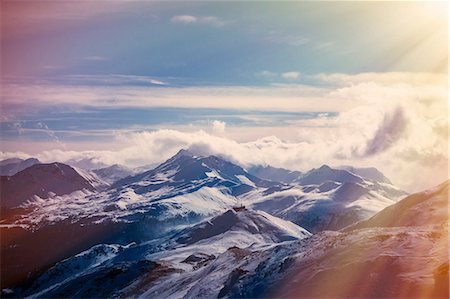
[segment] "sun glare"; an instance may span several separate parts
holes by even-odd
[[[446,22],[448,18],[448,1],[418,1],[419,7],[421,9],[426,13],[439,20]]]

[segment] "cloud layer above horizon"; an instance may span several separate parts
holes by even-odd
[[[92,159],[102,165],[118,163],[132,167],[158,163],[168,158],[182,148],[189,148],[200,154],[218,154],[244,166],[256,164],[269,165],[304,171],[322,164],[341,165],[349,164],[362,167],[375,166],[384,172],[398,185],[408,190],[418,190],[434,185],[447,178],[448,170],[448,129],[445,75],[408,73],[372,73],[352,75],[338,74],[318,75],[323,86],[286,85],[260,88],[217,87],[167,89],[134,89],[130,86],[120,87],[127,91],[126,99],[117,100],[118,108],[135,106],[148,112],[156,109],[155,115],[164,107],[169,110],[183,107],[181,100],[187,101],[187,105],[173,122],[161,119],[152,124],[144,123],[139,126],[125,124],[116,128],[98,128],[91,122],[84,127],[71,129],[74,123],[57,131],[50,129],[47,123],[58,124],[56,120],[38,113],[37,120],[20,122],[4,120],[4,131],[20,136],[25,139],[41,134],[46,142],[40,150],[36,151],[42,143],[38,138],[34,140],[36,146],[34,153],[16,149],[21,152],[3,152],[1,157],[35,155],[43,161],[65,161],[85,159]],[[29,108],[35,112],[47,105],[51,106],[54,98],[59,97],[62,107],[80,107],[68,115],[61,115],[63,125],[68,117],[86,117],[93,113],[93,107],[109,114],[116,103],[111,103],[105,108],[101,92],[107,93],[111,87],[91,88],[84,86],[57,86],[55,91],[47,87],[45,94],[34,93],[33,104]],[[25,94],[30,86],[26,85],[16,94],[18,98],[27,98]],[[199,113],[190,119],[180,117],[190,111]],[[116,115],[112,114],[106,121],[113,124]],[[63,92],[58,88],[69,88],[70,92]],[[18,139],[11,138],[12,148]],[[116,97],[120,97],[120,92],[115,92]],[[27,123],[35,127],[26,128]],[[80,127],[81,119],[76,123]]]

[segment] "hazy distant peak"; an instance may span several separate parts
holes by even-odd
[[[329,166],[325,164],[324,164],[319,168],[316,170],[321,171],[332,171],[332,168]]]
[[[17,158],[11,158],[1,161],[0,162],[0,175],[7,176],[11,176],[33,165],[41,163],[38,159],[34,158],[23,159]]]
[[[273,167],[269,165],[256,165],[248,168],[248,172],[253,175],[262,179],[285,183],[288,184],[292,182],[302,176],[302,172],[298,171],[285,169],[283,168],[279,168]]]
[[[1,160],[0,162],[0,166],[1,166],[13,163],[19,163],[23,161],[24,161],[24,159],[18,158],[9,158],[7,159]]]
[[[367,178],[374,181],[387,183],[392,184],[392,182],[380,171],[376,168],[375,167],[359,168],[351,166],[345,165],[338,168],[341,169],[346,170],[356,175],[358,175],[364,178]]]

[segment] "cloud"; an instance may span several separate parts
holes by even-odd
[[[148,82],[152,83],[150,84],[161,85],[168,85],[168,83],[158,80],[153,79],[149,79]]]
[[[334,86],[346,86],[365,83],[373,83],[390,86],[399,84],[406,85],[414,85],[425,86],[429,85],[434,86],[441,86],[447,83],[447,74],[437,73],[423,73],[417,72],[413,73],[409,72],[388,72],[380,73],[368,72],[366,73],[353,74],[335,73],[325,73],[313,75],[312,74],[311,79],[315,79],[323,83],[328,83]]]
[[[171,22],[174,23],[180,23],[187,24],[196,23],[198,20],[198,18],[194,16],[188,15],[176,15],[171,18]]]
[[[66,149],[66,147],[64,143],[62,143],[56,134],[55,131],[51,130],[46,123],[42,122],[39,122],[35,124],[35,128],[42,131],[43,132],[48,135],[49,138],[50,136],[50,139],[56,142],[61,148]]]
[[[211,16],[205,16],[201,17],[190,15],[176,15],[171,18],[171,22],[177,24],[208,24],[218,26],[222,26],[226,24],[226,22],[221,19],[217,17]]]
[[[76,85],[80,86],[83,85],[95,86],[108,85],[128,85],[132,86],[139,85],[170,85],[168,82],[148,76],[129,75],[117,74],[109,74],[107,75],[68,75],[60,77],[55,79],[54,86],[65,86],[58,83],[62,81],[67,82],[67,81],[72,83],[66,87]]]
[[[278,76],[279,75],[278,73],[265,70],[264,71],[258,72],[257,71],[256,76],[260,77],[269,78],[274,78]]]
[[[94,61],[106,61],[110,59],[107,57],[101,56],[97,56],[93,55],[95,56],[86,56],[82,58],[83,60]]]
[[[344,99],[337,102],[324,94],[324,89],[301,85],[261,87],[231,86],[177,87],[151,88],[155,84],[159,86],[168,83],[148,77],[134,76],[110,75],[112,76],[70,76],[76,84],[69,85],[49,84],[4,84],[2,89],[5,112],[9,107],[20,105],[27,109],[33,109],[45,107],[52,107],[56,101],[59,105],[82,106],[104,108],[139,107],[199,108],[270,111],[340,111],[350,104]]]
[[[302,46],[310,42],[310,39],[302,35],[291,34],[287,34],[282,32],[276,31],[270,31],[266,39],[268,41],[272,43],[289,45],[290,46]]]
[[[324,42],[318,43],[315,47],[316,49],[324,51],[329,51],[333,49],[336,45],[336,43],[332,41],[328,41],[330,42]]]
[[[286,72],[281,74],[281,77],[285,79],[291,79],[289,80],[298,79],[300,77],[300,73],[298,72],[290,71],[292,72]]]
[[[301,74],[300,72],[292,71],[280,73],[264,70],[265,71],[257,72],[256,75],[257,77],[274,80],[275,79],[277,79],[290,80],[290,81],[299,79]]]
[[[225,133],[226,125],[227,124],[223,121],[215,120],[212,123],[212,127],[214,132],[221,133]]]

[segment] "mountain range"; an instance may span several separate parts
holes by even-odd
[[[441,242],[448,218],[444,197],[448,192],[448,181],[434,190],[408,196],[375,168],[333,167],[324,165],[306,172],[294,171],[268,166],[253,166],[247,169],[218,156],[201,156],[181,149],[175,156],[149,170],[133,170],[119,164],[88,169],[61,163],[43,164],[36,160],[20,170],[25,161],[16,159],[0,162],[1,167],[15,163],[17,171],[1,177],[1,256],[3,263],[1,273],[2,296],[7,297],[151,297],[172,298],[273,297],[333,297],[335,293],[327,293],[320,283],[333,285],[333,276],[340,271],[351,273],[364,270],[370,266],[384,275],[383,264],[401,263],[393,273],[410,278],[397,280],[392,273],[386,276],[408,289],[419,280],[430,295],[445,295],[445,287],[439,286],[448,274],[448,262],[442,255],[445,245],[432,253],[434,262],[421,270],[408,264],[412,262],[423,263],[420,258],[407,256],[413,251],[405,244],[418,242],[428,250],[433,242]],[[398,295],[393,285],[386,293],[377,293],[374,286],[383,284],[381,278],[368,279],[359,293],[352,289],[343,276],[332,289],[342,297]],[[446,266],[447,272],[436,278],[431,273]],[[381,258],[385,252],[398,252],[391,259]],[[369,253],[365,246],[373,246],[374,251]],[[395,241],[401,236],[405,242]]]

